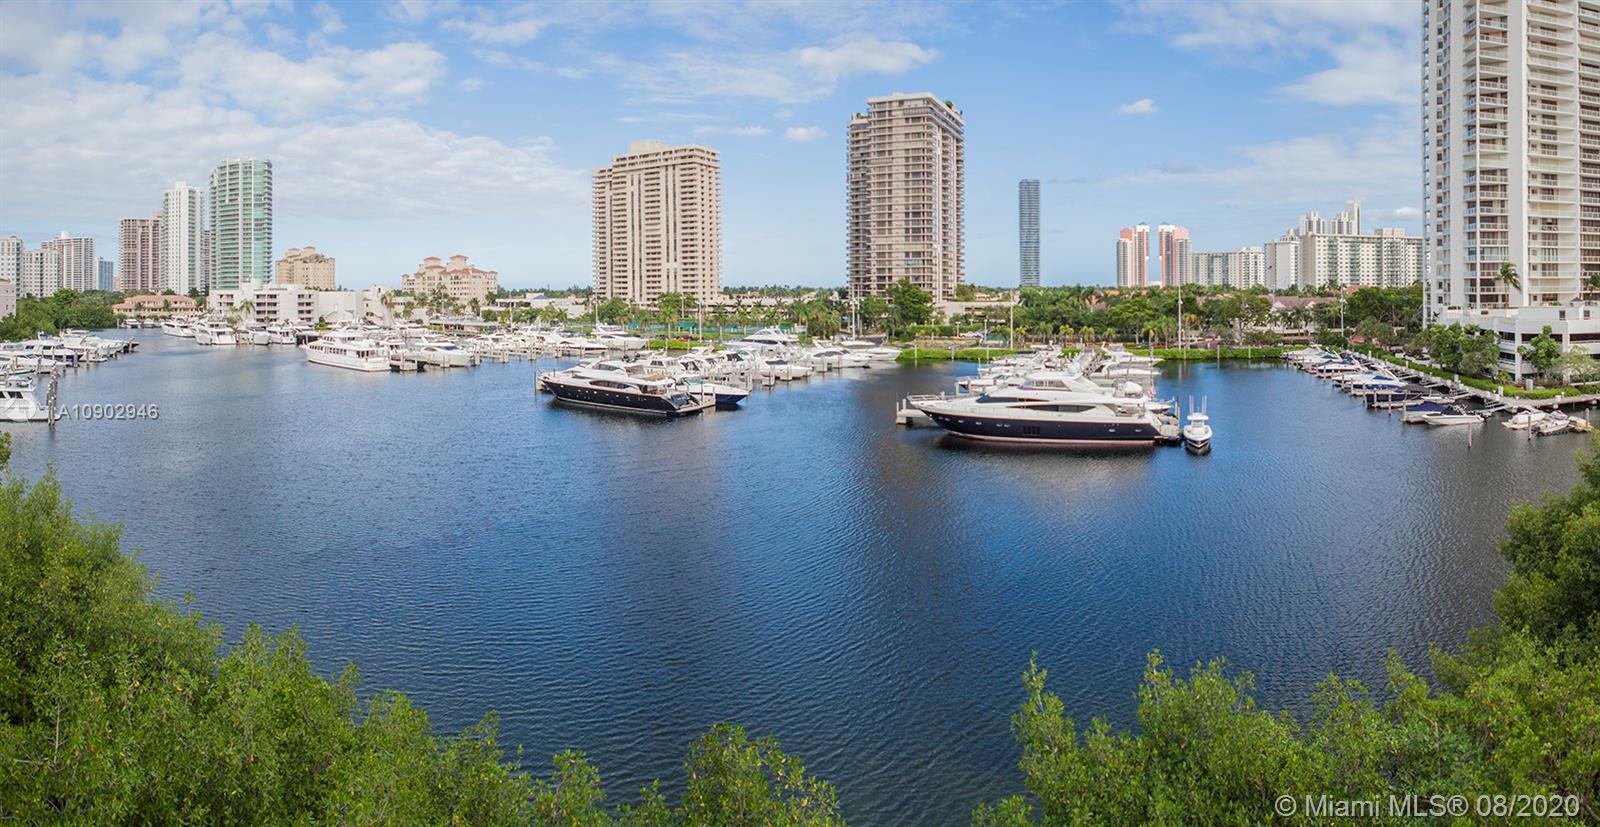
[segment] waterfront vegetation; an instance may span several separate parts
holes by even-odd
[[[115,327],[118,319],[111,308],[118,298],[117,294],[98,291],[81,292],[63,289],[48,298],[23,297],[18,299],[16,312],[0,321],[0,341],[16,341],[35,338],[39,333],[53,334],[65,328],[96,329]]]
[[[720,723],[689,747],[682,775],[613,802],[594,767],[577,751],[531,762],[501,744],[493,714],[456,736],[434,732],[427,714],[398,693],[367,691],[353,665],[331,678],[317,674],[297,633],[272,636],[253,626],[234,644],[184,603],[155,600],[143,567],[122,552],[116,527],[74,517],[53,477],[30,484],[12,475],[0,489],[0,822],[101,824],[257,824],[822,825],[842,823],[836,793],[773,742]],[[1013,725],[1026,793],[977,808],[974,825],[1268,823],[1279,795],[1385,800],[1390,796],[1546,794],[1574,797],[1580,821],[1600,822],[1600,463],[1589,455],[1572,492],[1513,508],[1501,548],[1511,570],[1495,601],[1500,625],[1477,630],[1458,652],[1432,654],[1432,681],[1391,655],[1381,689],[1333,675],[1318,684],[1302,719],[1258,707],[1252,678],[1218,660],[1180,672],[1152,653],[1138,694],[1137,731],[1117,731],[1101,719],[1078,725],[1037,662],[1028,664]],[[9,435],[0,434],[0,465],[9,457]]]

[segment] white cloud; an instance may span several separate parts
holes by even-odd
[[[272,112],[281,119],[305,117],[331,107],[368,111],[405,105],[424,99],[434,83],[444,75],[445,57],[423,43],[395,43],[370,51],[330,48],[299,62],[272,51],[251,48],[226,35],[208,34],[197,38],[179,62],[179,78],[184,85],[223,94],[247,110]]]
[[[1369,36],[1331,47],[1337,66],[1313,74],[1296,83],[1283,87],[1284,91],[1307,101],[1336,105],[1379,103],[1415,105],[1418,62],[1413,49],[1381,36]]]
[[[1410,206],[1394,208],[1388,212],[1394,218],[1405,220],[1420,218],[1421,212],[1420,208]]]
[[[326,35],[335,35],[344,31],[345,26],[338,12],[325,2],[318,2],[311,11],[320,23],[320,33]]]
[[[736,137],[744,137],[749,138],[766,136],[769,132],[768,128],[757,125],[728,127],[715,125],[703,125],[695,128],[694,133],[698,135],[707,135],[724,134]]]
[[[348,217],[366,220],[444,213],[471,213],[489,208],[524,213],[582,205],[588,187],[585,170],[563,168],[551,159],[552,145],[545,138],[514,142],[432,128],[403,118],[383,117],[337,123],[315,120],[279,125],[266,123],[248,112],[210,102],[206,94],[183,87],[161,91],[143,85],[76,78],[65,84],[42,76],[0,77],[0,97],[12,103],[19,132],[8,139],[7,163],[0,165],[0,187],[11,204],[29,204],[29,218],[103,224],[152,211],[160,192],[176,179],[201,180],[218,159],[232,155],[253,155],[273,159],[278,212],[286,215]],[[62,187],[67,180],[96,182],[93,187]],[[116,131],[96,127],[111,122],[120,124]],[[129,158],[151,159],[149,163],[128,164]]]
[[[803,127],[790,127],[785,130],[784,136],[786,140],[798,142],[809,142],[824,139],[828,135],[822,128],[814,126],[805,126]]]
[[[813,68],[821,78],[831,81],[854,74],[869,73],[900,74],[937,58],[937,53],[908,42],[887,42],[873,38],[863,38],[840,43],[831,47],[805,47],[798,52],[801,65]]]
[[[1155,102],[1150,98],[1141,98],[1141,99],[1119,106],[1118,111],[1124,114],[1136,114],[1140,115],[1157,113],[1157,108]]]
[[[466,77],[457,84],[458,89],[465,92],[475,92],[481,90],[486,85],[484,79],[477,77]]]
[[[546,26],[544,21],[531,17],[524,17],[513,19],[497,19],[480,13],[471,19],[454,18],[444,21],[443,28],[461,32],[473,41],[485,43],[512,45],[524,44],[536,38]]]

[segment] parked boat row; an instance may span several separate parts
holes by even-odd
[[[1320,348],[1308,348],[1284,354],[1289,364],[1325,380],[1346,393],[1363,398],[1369,407],[1400,411],[1402,423],[1443,427],[1480,425],[1497,412],[1507,411],[1513,414],[1501,425],[1511,430],[1528,430],[1540,435],[1590,431],[1592,427],[1587,420],[1570,416],[1562,411],[1546,411],[1530,407],[1520,409],[1504,406],[1493,408],[1470,408],[1467,394],[1443,393],[1403,379],[1383,363],[1348,353],[1340,353]]]

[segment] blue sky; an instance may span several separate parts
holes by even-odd
[[[336,257],[342,285],[394,284],[424,256],[464,253],[512,287],[584,284],[590,279],[589,171],[640,138],[707,144],[722,154],[725,284],[843,284],[844,124],[873,95],[926,90],[955,101],[967,118],[967,280],[1012,285],[1017,277],[1015,182],[1027,176],[1042,180],[1042,269],[1045,283],[1109,283],[1116,229],[1140,221],[1187,225],[1197,250],[1231,249],[1273,238],[1309,208],[1333,214],[1347,197],[1363,200],[1365,224],[1419,228],[1418,7],[1407,0],[1243,0],[1093,3],[563,2],[480,4],[431,0],[357,4],[298,2],[0,4],[0,92],[11,128],[0,136],[0,235],[16,233],[32,244],[63,229],[95,236],[103,257],[114,258],[118,218],[153,214],[174,179],[201,185],[215,161],[234,155],[269,157],[275,164],[276,253],[309,243]]]

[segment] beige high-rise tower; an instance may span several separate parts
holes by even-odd
[[[705,302],[716,298],[721,290],[720,160],[715,150],[695,145],[671,146],[655,141],[632,142],[627,154],[615,156],[611,166],[595,170],[593,181],[594,293],[597,299],[621,298],[636,304],[651,304],[663,293],[683,293]]]
[[[964,119],[953,104],[928,93],[896,94],[868,99],[868,112],[852,116],[848,129],[847,170],[847,265],[851,297],[882,293],[892,284],[905,278],[940,299],[951,297],[964,274]]]

